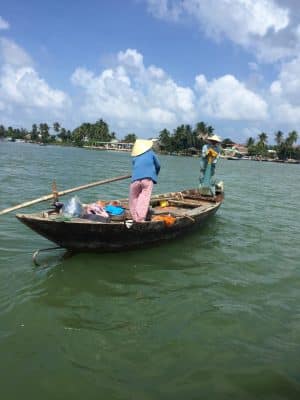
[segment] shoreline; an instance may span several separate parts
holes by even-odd
[[[14,141],[10,141],[5,139],[0,141],[8,143],[19,143],[32,144],[42,146],[47,146],[49,145],[65,147],[76,147],[88,150],[105,151],[110,151],[124,153],[130,153],[132,149],[108,147],[99,146],[84,146],[80,147],[68,144],[54,143],[44,143],[27,141],[18,139]],[[253,156],[240,157],[226,156],[221,155],[220,159],[231,161],[248,161],[269,162],[285,164],[300,164],[300,160],[290,159],[285,160],[275,159],[261,158]],[[171,156],[184,157],[189,157],[200,158],[200,154],[188,154],[170,153],[158,152],[158,154]]]

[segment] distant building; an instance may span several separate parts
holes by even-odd
[[[242,157],[247,155],[248,153],[248,148],[242,144],[232,143],[233,144],[228,144],[223,148],[223,152],[225,157]]]
[[[277,157],[277,153],[276,151],[272,149],[268,149],[267,151],[269,159],[270,158],[275,159],[279,158]]]
[[[129,143],[121,142],[116,139],[112,139],[112,140],[108,142],[106,141],[96,141],[92,143],[94,144],[87,146],[83,146],[87,148],[92,148],[102,150],[108,150],[125,151],[129,152],[132,150],[133,144],[134,143]]]

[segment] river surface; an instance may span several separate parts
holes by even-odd
[[[32,263],[32,253],[37,249],[53,245],[16,220],[13,212],[0,217],[0,383],[1,399],[12,400],[24,398],[32,400],[81,399],[127,400],[258,399],[300,399],[300,166],[260,162],[221,160],[216,173],[225,184],[226,199],[219,212],[197,232],[157,247],[114,254],[80,254],[66,259],[61,250],[39,256],[41,265],[37,267]],[[52,180],[56,179],[58,191],[95,181],[130,173],[130,154],[122,153],[16,143],[0,142],[0,209],[50,193]],[[162,168],[155,194],[197,186],[199,159],[186,157],[160,156]],[[77,193],[81,201],[89,202],[99,199],[127,197],[129,180],[112,183]],[[21,211],[29,212],[46,208],[47,204],[43,203]]]

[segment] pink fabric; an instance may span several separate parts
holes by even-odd
[[[130,210],[133,220],[137,222],[141,222],[145,220],[148,210],[153,187],[153,181],[150,179],[143,179],[132,182],[130,186],[129,201],[129,206]]]
[[[90,204],[86,207],[86,213],[89,214],[93,214],[102,216],[108,218],[109,216],[109,215],[105,210],[104,208],[99,206],[98,204],[94,203]]]

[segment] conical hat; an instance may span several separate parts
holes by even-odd
[[[150,149],[152,148],[153,142],[152,140],[137,139],[134,144],[131,154],[132,157],[138,156],[144,153]]]
[[[206,140],[213,141],[221,143],[222,141],[222,140],[219,136],[214,134],[215,135],[209,136],[207,137]]]

